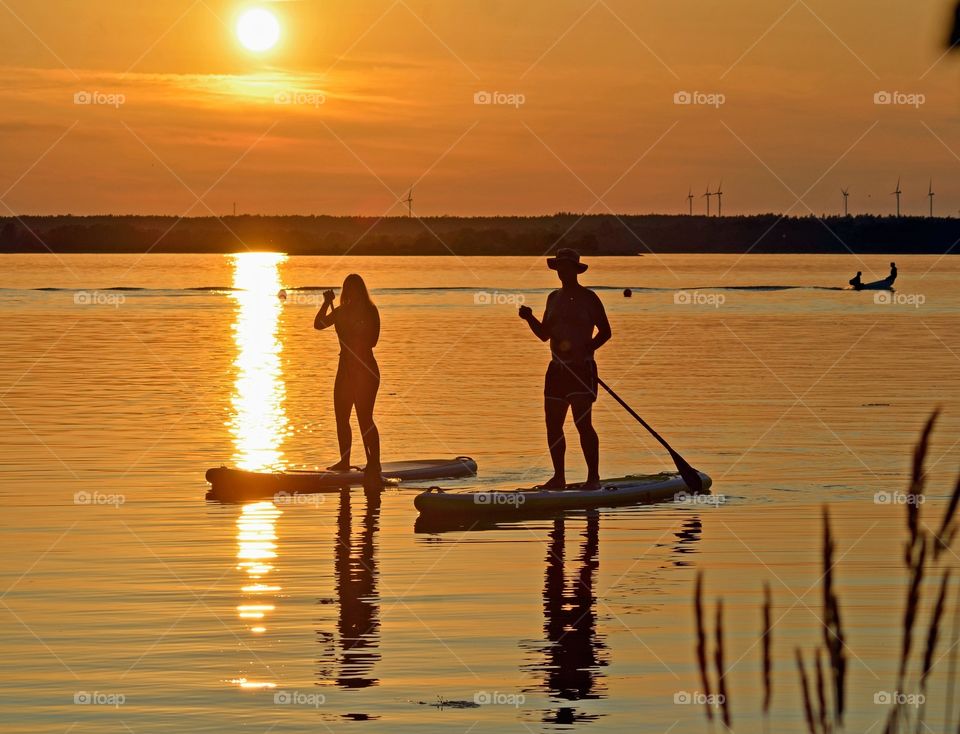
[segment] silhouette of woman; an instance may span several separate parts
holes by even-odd
[[[380,506],[379,493],[368,493],[359,541],[353,539],[349,489],[341,492],[340,512],[338,519],[337,547],[335,552],[337,590],[339,606],[338,628],[341,648],[340,668],[336,684],[344,688],[362,688],[378,684],[377,678],[371,675],[371,670],[380,656],[377,650],[380,628],[377,583],[378,575],[375,554],[375,536],[378,529]]]
[[[379,650],[380,634],[380,605],[378,587],[379,576],[376,537],[378,532],[381,502],[380,492],[365,492],[366,505],[361,519],[354,518],[351,506],[351,492],[349,488],[341,490],[334,553],[334,574],[338,615],[335,633],[322,628],[316,630],[317,641],[321,646],[317,677],[323,684],[332,683],[343,689],[359,689],[379,685],[379,680],[375,674],[375,666],[381,657]],[[318,603],[325,604],[334,601],[321,598]]]
[[[334,325],[340,344],[339,362],[334,389],[334,404],[340,459],[329,470],[340,471],[349,470],[352,441],[350,414],[355,409],[366,455],[366,474],[369,479],[379,480],[381,468],[379,432],[373,418],[374,407],[380,383],[379,367],[373,353],[380,335],[380,319],[378,310],[371,299],[363,279],[358,274],[350,274],[345,278],[341,292],[339,307],[334,307],[335,293],[331,290],[324,292],[324,302],[315,319],[314,327],[320,331]]]

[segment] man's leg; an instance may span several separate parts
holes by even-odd
[[[565,457],[566,445],[563,427],[569,404],[564,400],[553,398],[545,398],[545,413],[548,443],[554,470],[554,476],[542,487],[554,489],[561,489],[566,486],[565,477]]]
[[[592,424],[592,410],[593,402],[588,398],[574,398],[571,402],[571,408],[575,424],[579,433],[581,446],[588,469],[586,484],[590,486],[599,486],[599,438]]]

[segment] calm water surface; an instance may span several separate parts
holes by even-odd
[[[3,729],[20,732],[590,731],[705,731],[701,707],[674,702],[679,693],[698,691],[689,599],[696,570],[705,570],[709,597],[724,596],[733,719],[740,731],[759,730],[759,603],[764,580],[775,596],[775,731],[804,731],[792,660],[794,648],[820,642],[819,507],[830,502],[842,561],[837,572],[851,645],[850,731],[866,731],[884,716],[873,694],[891,689],[905,578],[900,564],[904,509],[882,500],[905,487],[910,450],[925,417],[936,404],[946,409],[932,448],[932,496],[923,511],[932,525],[960,462],[960,258],[898,257],[901,275],[894,303],[876,303],[875,294],[832,290],[861,268],[867,281],[887,275],[884,258],[860,266],[852,257],[682,256],[594,259],[584,282],[600,289],[615,335],[599,356],[601,375],[695,465],[713,475],[718,506],[659,505],[517,524],[474,532],[414,533],[413,487],[390,488],[377,503],[358,492],[317,496],[299,505],[206,503],[204,470],[222,463],[252,468],[325,466],[337,457],[330,399],[338,349],[333,334],[311,330],[320,291],[354,270],[365,276],[382,311],[380,420],[385,459],[468,454],[479,460],[481,486],[534,484],[550,475],[541,416],[542,375],[549,354],[515,315],[519,299],[540,310],[555,279],[538,258],[309,258],[248,254],[239,256],[0,256],[0,497],[3,531],[0,661]],[[595,410],[605,476],[669,469],[669,458],[616,404],[602,395]],[[584,475],[574,439],[568,460],[571,479]]]

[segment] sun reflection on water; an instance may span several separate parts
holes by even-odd
[[[282,287],[278,266],[287,259],[280,253],[244,253],[233,256],[234,271],[232,295],[238,306],[233,331],[237,352],[234,363],[235,383],[232,404],[231,428],[235,446],[235,463],[238,468],[256,471],[278,467],[283,456],[281,446],[289,423],[284,409],[285,391],[281,360],[282,345],[278,336],[279,318],[283,304],[277,296]]]
[[[288,424],[284,406],[285,392],[281,359],[282,345],[278,333],[282,301],[276,296],[282,287],[279,266],[287,257],[277,253],[243,253],[232,257],[234,269],[232,298],[238,304],[233,329],[236,352],[230,427],[234,442],[234,463],[239,468],[254,471],[263,471],[278,467],[283,457],[282,446]],[[282,512],[271,500],[244,504],[237,519],[237,569],[246,576],[241,587],[242,597],[236,608],[239,619],[248,626],[250,634],[261,635],[267,631],[266,619],[275,609],[274,598],[281,588],[265,578],[274,571],[277,554],[276,523]],[[276,683],[240,677],[231,682],[243,688],[273,688]]]

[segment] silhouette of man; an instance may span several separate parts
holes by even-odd
[[[889,277],[891,286],[898,276],[898,271],[895,262],[891,262],[890,265],[891,270]]]
[[[520,306],[519,316],[527,322],[532,332],[542,341],[550,341],[552,357],[545,376],[544,401],[547,435],[554,472],[553,477],[542,487],[552,489],[562,489],[566,487],[564,462],[566,448],[564,425],[568,409],[572,412],[588,471],[584,488],[599,488],[599,439],[592,425],[592,406],[597,396],[597,368],[594,359],[595,352],[611,338],[612,332],[602,303],[596,294],[579,283],[578,276],[587,270],[588,266],[580,262],[580,255],[572,249],[562,248],[547,263],[548,267],[556,271],[562,286],[548,296],[542,321],[537,319],[528,306]]]
[[[856,289],[860,289],[862,285],[862,271],[858,271],[855,277],[850,280],[848,283]]]

